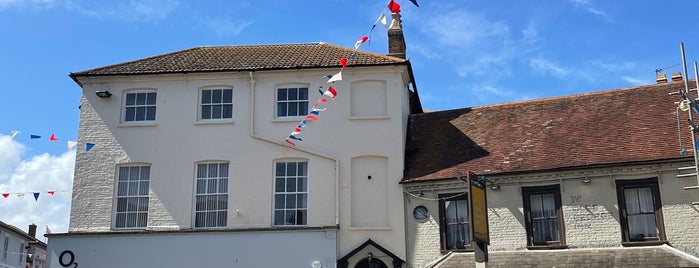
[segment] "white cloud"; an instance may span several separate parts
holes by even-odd
[[[54,4],[54,0],[0,0],[0,10],[5,8],[14,7],[18,7],[22,8],[24,7],[41,8],[45,8],[50,7]]]
[[[655,81],[651,81],[647,79],[637,78],[636,77],[622,76],[621,78],[625,81],[635,86],[645,85],[647,84],[651,84]]]
[[[119,19],[138,21],[161,20],[166,18],[178,7],[179,3],[177,0],[131,0],[127,1],[120,1],[110,2],[98,1],[94,2],[78,1],[70,1],[66,2],[66,8],[84,15],[98,18]]]
[[[594,7],[594,5],[588,0],[570,0],[570,2],[574,3],[576,7],[577,7],[581,8],[594,15],[598,16],[602,18],[606,21],[611,22],[612,20],[610,16],[605,12],[598,8]]]
[[[206,29],[211,31],[220,36],[234,36],[239,34],[248,27],[254,23],[251,21],[233,21],[229,18],[218,18],[206,17],[204,18],[196,18],[196,25],[200,28]]]
[[[75,150],[67,151],[58,157],[46,153],[34,156],[28,160],[16,161],[16,157],[22,154],[24,146],[4,135],[0,135],[0,150],[3,156],[10,155],[12,165],[3,164],[0,173],[0,193],[11,193],[8,198],[0,197],[0,220],[26,231],[29,224],[34,223],[38,226],[37,237],[42,240],[46,226],[50,227],[53,232],[66,232],[68,228],[71,195],[73,172],[75,157]],[[40,192],[39,198],[35,201],[33,192]],[[17,193],[25,193],[24,199],[20,200]],[[47,191],[57,191],[52,197]]]
[[[428,18],[425,22],[421,24],[422,31],[431,35],[439,42],[446,45],[464,49],[472,45],[477,42],[499,36],[503,36],[509,32],[509,28],[505,23],[497,21],[489,21],[483,16],[475,14],[463,9],[452,9],[445,12],[439,12],[435,15]]]
[[[569,71],[565,69],[558,64],[552,61],[540,57],[536,57],[529,60],[529,67],[534,71],[542,75],[552,75],[560,77],[567,75]]]

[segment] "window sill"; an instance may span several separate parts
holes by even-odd
[[[450,252],[454,252],[465,253],[472,252],[476,251],[471,247],[467,247],[469,248],[459,249],[452,249],[448,250],[442,249],[440,250],[442,254],[445,254]]]
[[[560,245],[556,244],[558,245],[543,245],[527,246],[527,249],[532,250],[542,250],[559,249],[566,249],[569,247],[566,245]]]
[[[235,122],[234,120],[230,119],[223,119],[221,120],[205,120],[197,121],[193,124],[196,125],[211,125],[230,124],[234,124]]]
[[[271,120],[270,121],[270,122],[275,123],[281,123],[294,122],[298,122],[304,119],[306,117],[304,116],[298,116],[296,117],[289,117],[275,118]]]
[[[128,123],[121,123],[116,126],[118,127],[154,127],[159,125],[155,122],[130,122]]]
[[[384,115],[386,116],[367,116],[355,117],[353,116],[349,117],[349,120],[381,120],[390,119],[390,116]]]
[[[665,240],[653,240],[651,241],[643,241],[625,242],[621,242],[622,246],[627,247],[647,246],[656,246],[665,244],[669,243]]]
[[[392,230],[391,227],[348,227],[348,230],[351,231],[390,231]]]

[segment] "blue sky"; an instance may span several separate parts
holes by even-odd
[[[21,201],[15,196],[0,199],[0,219],[25,229],[27,224],[34,222],[43,230],[47,224],[55,233],[67,231],[70,194],[46,196],[47,190],[70,190],[75,149],[67,150],[66,140],[77,140],[80,88],[68,77],[68,73],[198,46],[323,42],[349,47],[360,37],[367,34],[380,12],[387,12],[385,0],[206,1],[154,0],[94,1],[90,0],[0,0],[0,75],[3,79],[0,105],[0,192],[43,192],[38,202],[29,194]],[[464,0],[448,1],[418,0],[420,7],[416,7],[407,0],[400,0],[408,56],[411,60],[424,109],[443,110],[620,88],[655,83],[655,69],[680,63],[680,41],[685,43],[690,76],[694,77],[691,63],[699,58],[699,34],[690,11],[699,9],[699,1],[682,0],[660,1],[547,0],[543,1],[499,0]],[[359,49],[385,54],[387,50],[386,31],[378,26],[371,36],[371,41]],[[53,132],[60,141],[50,143],[47,138]],[[22,131],[13,140],[9,137],[11,130]],[[669,74],[682,70],[677,66],[665,71]],[[43,139],[31,140],[29,134],[42,135]]]

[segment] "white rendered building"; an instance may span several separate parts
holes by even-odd
[[[367,267],[367,263],[403,268],[406,257],[402,188],[399,184],[403,174],[404,152],[408,114],[421,111],[410,64],[405,58],[405,47],[399,23],[389,33],[391,55],[379,55],[323,43],[241,46],[199,47],[74,73],[70,76],[82,89],[79,135],[79,144],[93,147],[77,152],[69,233],[49,235],[49,267],[122,267]],[[340,80],[333,85],[339,95],[335,100],[317,93],[319,86],[328,89],[327,76],[341,71],[341,57],[348,58],[354,53]],[[293,147],[285,140],[307,115],[315,115],[320,121],[308,120]],[[309,113],[321,97],[329,101],[319,103],[318,114]]]

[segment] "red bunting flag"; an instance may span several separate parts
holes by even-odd
[[[328,95],[334,100],[335,100],[337,96],[337,91],[333,88],[335,87],[330,86],[326,92],[325,91],[324,95]]]
[[[58,141],[59,139],[55,137],[55,134],[51,134],[50,139],[50,141]]]
[[[368,39],[368,36],[364,35],[366,36],[363,36],[359,39],[356,41],[355,46],[355,50],[357,50],[361,44],[365,43]]]
[[[393,13],[400,13],[400,5],[396,2],[393,0],[391,0],[387,6],[389,10]]]
[[[315,116],[311,115],[308,115],[304,118],[316,121],[319,121],[319,118]]]
[[[341,66],[342,64],[342,69],[345,69],[347,66],[347,62],[348,62],[347,58],[343,57],[340,60]]]
[[[10,194],[8,193],[2,193],[3,198],[8,198]]]
[[[47,193],[53,196],[55,193],[55,191],[47,191]]]
[[[289,140],[289,138],[288,138],[284,140],[286,141],[286,142],[292,146],[295,146],[295,143],[294,143]]]

